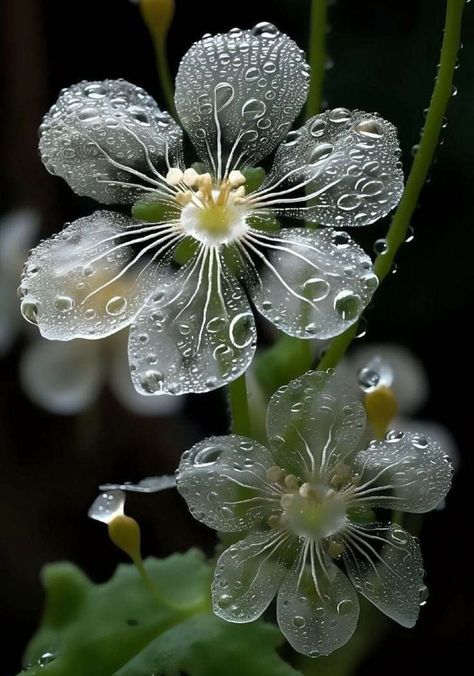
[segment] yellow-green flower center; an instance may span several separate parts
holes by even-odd
[[[283,496],[281,502],[283,508],[282,521],[287,529],[299,536],[319,540],[334,534],[341,530],[346,522],[346,507],[344,499],[341,494],[321,484],[303,484],[298,492],[288,493]]]

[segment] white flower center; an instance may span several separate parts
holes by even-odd
[[[228,244],[242,238],[249,229],[246,219],[250,211],[245,196],[245,178],[239,171],[233,171],[219,184],[213,184],[210,174],[199,174],[193,169],[188,169],[184,172],[173,167],[168,173],[167,180],[170,185],[181,187],[181,191],[177,193],[175,199],[182,207],[180,219],[180,225],[184,233],[209,246]]]
[[[344,498],[336,491],[321,484],[303,484],[298,492],[285,494],[282,498],[282,506],[284,510],[282,516],[282,521],[288,530],[299,536],[306,537],[315,540],[319,540],[334,534],[343,529],[346,522],[346,507]]]

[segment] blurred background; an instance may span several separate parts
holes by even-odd
[[[14,294],[25,252],[41,238],[59,230],[64,222],[90,213],[96,206],[89,200],[75,196],[63,181],[46,173],[37,154],[37,128],[61,88],[84,79],[124,78],[142,86],[163,104],[155,71],[153,48],[136,6],[127,0],[4,0],[1,7],[0,210],[0,545],[0,613],[2,624],[0,674],[8,676],[19,672],[22,650],[39,621],[43,600],[39,574],[44,563],[71,559],[96,581],[106,580],[122,556],[107,539],[104,528],[85,516],[101,482],[132,480],[175,471],[181,452],[208,434],[228,431],[223,392],[162,402],[143,410],[124,380],[125,342],[120,337],[100,346],[78,344],[53,359],[32,328],[21,322]],[[392,624],[360,668],[358,674],[415,674],[432,664],[452,668],[470,655],[467,642],[472,604],[468,580],[470,564],[466,556],[470,526],[464,521],[472,491],[472,328],[474,287],[472,283],[474,150],[474,8],[466,6],[460,66],[455,76],[457,93],[451,103],[440,149],[413,222],[415,238],[400,251],[397,271],[387,279],[367,315],[367,334],[357,343],[386,342],[402,344],[418,357],[428,374],[430,393],[419,416],[437,421],[452,431],[460,457],[456,480],[444,510],[432,513],[423,523],[422,544],[430,596],[417,627],[409,632]],[[405,167],[410,167],[412,145],[416,144],[435,75],[444,18],[444,0],[339,0],[330,7],[329,55],[325,94],[328,105],[375,110],[398,126]],[[256,3],[177,0],[176,16],[169,35],[169,59],[174,75],[181,56],[202,33],[225,31],[234,26],[249,27],[261,20],[273,22],[306,48],[309,8],[307,0],[260,0]],[[130,510],[144,527],[144,553],[162,556],[197,545],[212,553],[213,533],[193,521],[175,490],[129,500]],[[356,236],[368,250],[387,230],[388,219]]]

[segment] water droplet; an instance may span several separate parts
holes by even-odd
[[[110,315],[117,316],[123,313],[126,309],[128,304],[127,299],[121,296],[114,296],[107,302],[106,307],[106,312]]]
[[[250,32],[255,36],[256,36],[268,39],[275,39],[279,34],[279,30],[273,24],[266,22],[259,22]]]
[[[302,628],[305,626],[306,622],[305,618],[302,616],[294,616],[292,620],[292,624],[297,628]]]
[[[38,665],[41,669],[55,660],[57,656],[56,652],[49,651],[45,651],[40,657],[37,662]]]
[[[373,246],[374,253],[377,255],[384,255],[388,250],[388,246],[387,242],[385,238],[381,238],[376,240]]]
[[[75,301],[71,297],[67,296],[57,296],[54,301],[54,307],[61,312],[66,312],[72,309],[75,305]]]
[[[345,123],[351,119],[351,113],[348,109],[340,107],[342,108],[336,108],[329,112],[329,120],[334,123]]]
[[[157,392],[162,390],[164,376],[162,372],[155,370],[147,370],[140,381],[142,387],[147,393],[153,394]]]
[[[38,311],[38,307],[35,303],[27,301],[23,301],[21,305],[21,312],[26,320],[35,325],[38,323],[37,318]]]
[[[330,290],[330,286],[328,282],[323,279],[317,278],[310,278],[304,282],[302,287],[305,294],[308,298],[314,302],[324,299],[328,295]]]
[[[194,459],[194,465],[203,466],[208,466],[214,464],[219,458],[223,452],[223,448],[212,446],[208,446],[198,451]]]
[[[380,123],[375,120],[367,119],[369,120],[363,120],[359,122],[354,126],[354,130],[360,134],[365,137],[376,139],[383,137],[383,129]]]
[[[345,290],[336,295],[334,303],[334,308],[344,321],[349,321],[355,319],[360,314],[361,306],[361,300],[359,296],[351,291]]]
[[[320,119],[321,120],[317,120],[311,125],[310,129],[310,133],[313,137],[317,138],[323,136],[325,132],[326,127],[326,123],[325,121]]]
[[[425,437],[421,436],[414,436],[412,439],[412,445],[416,448],[422,450],[426,449],[428,446],[428,441]]]
[[[242,116],[244,120],[248,121],[252,121],[257,119],[263,116],[266,111],[266,107],[265,103],[257,99],[250,99],[246,101],[242,107]]]
[[[407,543],[407,533],[401,529],[393,529],[390,534],[392,539],[398,543],[403,545]]]
[[[389,430],[385,436],[385,440],[389,442],[397,442],[403,439],[404,437],[404,432],[399,430]]]
[[[373,369],[366,367],[359,369],[358,376],[358,382],[361,388],[365,391],[371,391],[376,388],[380,381],[381,376],[378,372]]]
[[[312,151],[308,160],[309,163],[316,163],[324,160],[328,158],[332,154],[333,150],[333,146],[328,143],[321,143],[317,145]]]

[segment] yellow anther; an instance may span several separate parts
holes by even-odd
[[[141,561],[140,545],[141,539],[140,532],[140,528],[137,522],[132,518],[125,515],[120,515],[111,520],[108,525],[108,530],[109,536],[113,543],[123,551],[136,563]]]
[[[236,200],[242,198],[244,198],[246,195],[246,190],[244,186],[242,185],[236,189],[233,194],[233,195]]]
[[[329,556],[332,558],[336,559],[340,557],[343,553],[345,548],[344,544],[340,542],[331,542],[328,547],[327,551]]]
[[[244,185],[246,181],[245,177],[241,172],[237,170],[234,170],[229,173],[228,180],[232,188],[238,188]]]
[[[281,527],[281,519],[280,515],[273,514],[268,517],[268,524],[272,529],[276,529]]]
[[[166,176],[166,181],[169,185],[174,186],[178,185],[183,179],[184,175],[183,171],[178,168],[171,168],[168,172]]]
[[[187,192],[181,192],[177,193],[175,197],[175,201],[182,206],[186,206],[187,205],[191,202],[193,198],[193,194],[189,191],[185,191]]]
[[[285,476],[285,472],[278,466],[272,466],[266,471],[266,476],[267,480],[273,483],[277,483],[282,481]]]
[[[368,421],[377,439],[383,439],[390,426],[390,425],[397,412],[398,408],[396,399],[392,390],[385,386],[379,386],[370,392],[366,393],[364,403],[368,418]]]
[[[197,185],[199,179],[199,175],[196,170],[192,168],[189,168],[184,171],[183,180],[186,186],[191,187]]]
[[[298,489],[299,485],[299,483],[295,475],[291,474],[290,474],[285,477],[284,482],[287,487],[294,490]]]
[[[315,497],[315,492],[311,484],[307,483],[303,483],[299,489],[299,493],[303,498]]]

